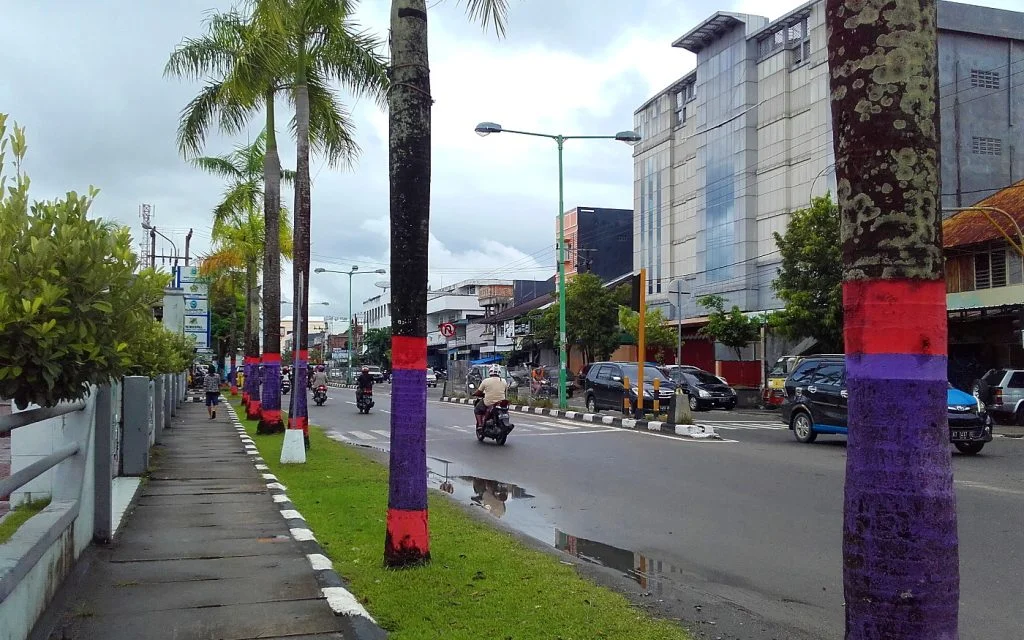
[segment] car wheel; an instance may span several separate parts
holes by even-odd
[[[735,401],[732,401],[723,406],[725,410],[730,411],[734,410],[737,404]]]
[[[984,448],[984,443],[980,442],[957,442],[953,445],[962,453],[968,455],[974,455],[980,452]]]
[[[1020,426],[1024,426],[1024,405],[1023,405],[1016,410],[1014,417],[1014,424]]]
[[[585,402],[588,412],[593,413],[597,413],[596,398],[592,395],[588,395]]]
[[[815,441],[817,434],[813,429],[810,415],[804,411],[800,411],[793,416],[791,425],[796,439],[802,443],[811,443]]]
[[[701,406],[698,398],[693,395],[688,395],[688,403],[691,411],[697,412],[701,410]]]

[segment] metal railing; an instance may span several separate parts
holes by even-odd
[[[4,479],[0,479],[0,496],[6,496],[19,489],[68,458],[78,453],[80,449],[79,443],[75,442],[60,448],[39,460],[29,465]],[[45,420],[84,410],[87,406],[84,400],[53,407],[38,408],[6,416],[0,417],[0,434],[36,424]]]

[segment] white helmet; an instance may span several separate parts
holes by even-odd
[[[488,376],[501,376],[501,370],[500,366],[496,365],[491,365],[488,370]]]

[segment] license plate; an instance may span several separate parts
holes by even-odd
[[[972,439],[972,435],[973,435],[971,431],[962,431],[956,430],[952,432],[953,439],[958,440],[967,440]]]

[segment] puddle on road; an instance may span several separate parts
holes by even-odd
[[[621,572],[653,595],[659,595],[675,581],[670,574],[682,574],[681,570],[666,562],[643,554],[592,540],[571,535],[561,530],[545,514],[561,509],[560,505],[544,496],[535,494],[516,484],[470,475],[452,473],[453,468],[458,468],[458,463],[428,456],[428,478],[431,485],[447,493],[460,502],[467,502],[486,511],[491,516],[501,520],[509,526],[529,536],[589,563],[604,566]]]

